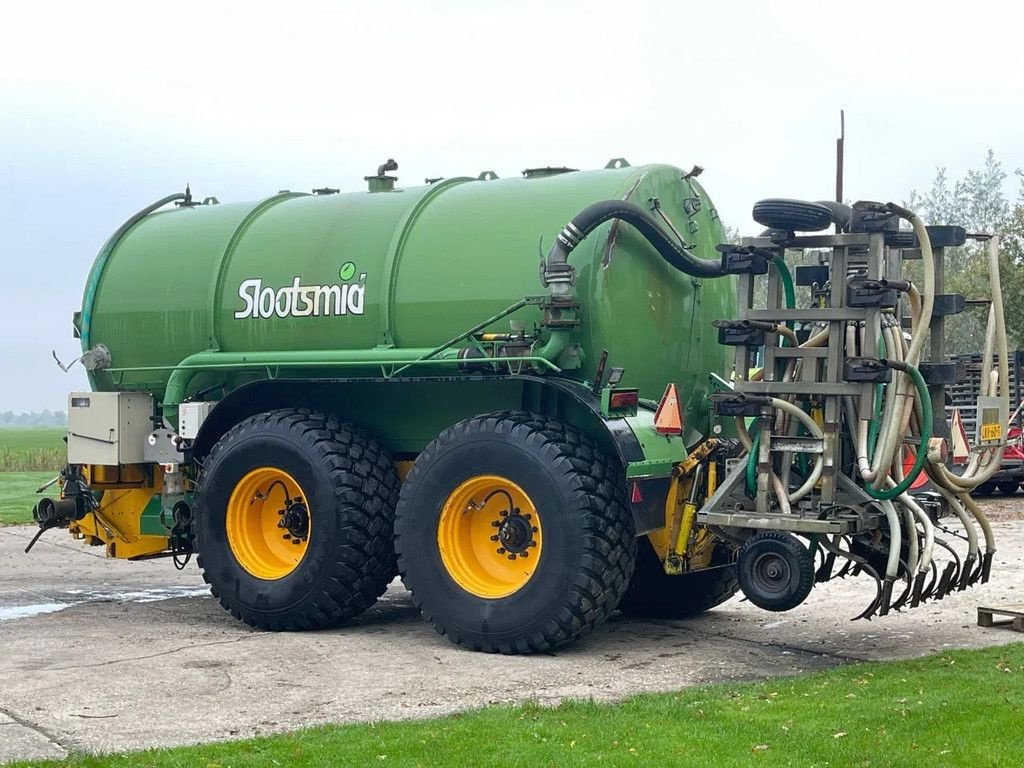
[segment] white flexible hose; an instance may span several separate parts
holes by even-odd
[[[958,496],[964,503],[969,512],[976,518],[984,534],[986,545],[986,552],[994,553],[995,549],[995,541],[994,532],[991,525],[986,516],[977,503],[968,493],[962,493]]]
[[[801,422],[813,437],[820,440],[824,440],[824,434],[816,422],[805,412],[793,404],[779,398],[771,397],[769,401],[772,407],[783,411]],[[815,454],[814,465],[809,475],[803,484],[795,491],[788,495],[788,501],[793,502],[797,501],[811,491],[817,483],[822,473],[824,460],[824,454]]]
[[[959,518],[968,538],[968,557],[975,560],[979,551],[977,532],[974,526],[971,522],[971,517],[966,511],[960,497],[950,492],[941,486],[937,486],[939,492],[947,502],[950,508]]]
[[[992,236],[988,242],[988,250],[992,299],[990,318],[995,320],[995,336],[999,354],[999,383],[997,395],[1003,400],[1005,412],[1009,415],[1009,354],[1005,323],[999,260],[999,236]],[[955,493],[961,490],[969,491],[991,478],[1000,467],[1005,444],[1005,436],[1008,425],[1004,425],[1003,440],[999,446],[973,455],[967,469],[959,476],[952,472],[939,460],[931,462],[929,475],[940,485]],[[983,391],[986,383],[982,381]]]
[[[981,371],[982,379],[980,383],[981,389],[981,394],[987,396],[991,394],[995,394],[991,389],[990,378],[990,372],[994,372],[993,363],[993,357],[995,338],[995,329],[994,304],[990,303],[988,318],[986,325],[986,331]]]
[[[903,406],[913,390],[913,382],[907,373],[897,372],[894,381],[887,387],[886,402],[880,417],[883,428],[867,475],[861,467],[862,478],[870,482],[875,490],[883,487],[888,468],[898,450],[903,435],[898,431],[903,424]],[[930,326],[934,303],[935,277],[934,255],[925,225],[917,215],[909,211],[901,211],[902,215],[911,223],[920,245],[922,261],[923,289],[911,301],[912,310],[916,310],[916,297],[921,297],[920,312],[912,311],[911,341],[904,358],[908,364],[916,366]],[[897,324],[894,329],[891,324],[882,330],[887,336],[887,356],[893,359],[902,347],[902,335]]]
[[[899,516],[892,502],[887,500],[879,500],[878,503],[881,507],[887,519],[890,536],[889,548],[886,571],[886,579],[893,580],[898,576],[899,564],[899,558],[902,547],[902,534]]]

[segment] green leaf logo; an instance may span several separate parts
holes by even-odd
[[[349,261],[342,265],[339,271],[339,276],[342,281],[347,281],[353,278],[357,269],[353,262]]]

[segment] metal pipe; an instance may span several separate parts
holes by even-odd
[[[249,352],[230,352],[204,351],[188,356],[177,365],[116,369],[107,369],[114,372],[123,371],[129,372],[172,369],[163,398],[162,406],[165,418],[173,424],[177,424],[177,408],[185,398],[190,381],[200,372],[216,370],[236,371],[266,368],[361,368],[395,365],[401,365],[400,371],[417,365],[457,365],[463,361],[457,358],[458,350],[453,348],[440,357],[428,358],[429,354],[437,354],[436,349],[409,348],[405,349],[339,350],[297,350]],[[546,358],[537,356],[510,358],[487,358],[481,362],[498,362],[535,363],[557,373],[561,370]]]

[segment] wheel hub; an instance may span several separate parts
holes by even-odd
[[[533,540],[533,534],[537,529],[532,524],[532,514],[522,514],[520,509],[516,507],[509,512],[505,511],[502,518],[491,523],[498,528],[497,540],[500,544],[497,553],[502,554],[508,553],[511,557],[520,556],[528,556],[528,549],[537,546]]]
[[[759,557],[754,566],[754,573],[760,586],[767,591],[776,592],[783,590],[789,582],[790,570],[787,562],[782,558],[774,554],[766,554]]]
[[[307,539],[309,532],[309,516],[307,508],[301,499],[294,499],[284,508],[278,511],[278,515],[282,517],[277,526],[288,531],[284,536],[285,540],[290,539],[297,544]]]

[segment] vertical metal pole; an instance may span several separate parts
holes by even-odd
[[[757,469],[756,496],[756,508],[759,513],[766,513],[770,512],[768,503],[769,489],[769,480],[771,468],[771,435],[774,419],[774,410],[769,406],[764,406],[761,411],[760,424],[759,451]]]
[[[781,282],[778,270],[770,266],[767,275],[767,292],[766,309],[779,310],[783,304]],[[764,381],[774,381],[776,377],[776,361],[775,350],[780,338],[776,336],[769,336],[764,347],[764,372],[763,377]],[[784,258],[785,248],[779,248],[779,255]]]
[[[844,110],[840,110],[840,134],[836,142],[836,174],[835,201],[839,203],[843,203],[844,161],[845,123],[845,115]],[[838,235],[841,231],[841,227],[837,224],[834,229]]]
[[[933,436],[948,438],[949,434],[945,408],[945,384],[929,384],[928,388],[932,405],[933,421]],[[938,364],[945,362],[946,343],[945,338],[945,315],[933,313],[929,327],[930,339],[929,362]],[[944,276],[945,268],[944,247],[934,247],[933,251],[934,257],[935,295],[938,296],[944,293]]]
[[[841,395],[826,395],[824,399],[824,422],[823,469],[820,490],[822,504],[830,504],[835,501],[837,489],[835,473],[840,461],[838,434],[841,412]],[[845,338],[845,321],[830,320],[829,324],[830,334],[823,380],[830,383],[841,383]],[[830,306],[834,308],[844,307],[847,281],[848,261],[848,248],[835,246],[832,250],[831,265]]]

